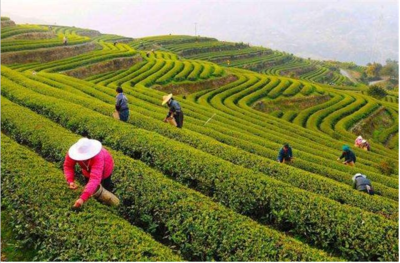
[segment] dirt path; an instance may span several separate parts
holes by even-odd
[[[382,78],[384,79],[369,82],[368,86],[369,84],[369,86],[381,83],[382,82],[384,82],[388,80],[388,78]]]
[[[352,82],[357,83],[357,81],[349,72],[345,70],[340,68],[340,73],[344,76],[350,79]]]

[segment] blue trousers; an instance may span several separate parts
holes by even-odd
[[[129,109],[126,109],[119,112],[119,114],[120,120],[126,122],[128,120],[129,116]]]

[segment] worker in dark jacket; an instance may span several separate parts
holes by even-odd
[[[344,145],[342,148],[343,151],[342,154],[337,160],[340,160],[344,158],[345,162],[344,160],[343,164],[351,166],[354,166],[356,162],[356,157],[355,153],[351,151],[349,146],[348,145]]]
[[[123,89],[121,87],[117,87],[116,92],[118,93],[116,97],[116,102],[115,107],[119,115],[120,120],[125,122],[128,120],[129,116],[129,112],[128,101],[126,97],[123,93]]]
[[[168,122],[168,119],[172,117],[174,118],[176,123],[176,127],[181,128],[182,128],[183,124],[183,114],[182,109],[180,105],[177,101],[172,98],[173,95],[172,94],[168,94],[170,95],[163,96],[163,100],[162,105],[163,105],[167,104],[169,108],[169,111],[165,119],[164,118],[164,122]]]
[[[281,149],[280,149],[278,157],[278,160],[280,163],[291,162],[293,157],[292,150],[292,148],[288,145],[290,144],[285,143]]]
[[[359,191],[365,192],[369,194],[370,195],[374,195],[374,191],[372,187],[371,182],[366,176],[360,173],[356,173],[352,179],[353,181],[353,188]]]

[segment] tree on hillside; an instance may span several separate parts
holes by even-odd
[[[365,84],[368,84],[368,79],[367,75],[365,71],[364,70],[361,74],[360,79],[361,82]]]
[[[382,65],[379,63],[375,63],[375,62],[373,63],[368,63],[366,68],[365,71],[368,77],[373,79],[378,78],[380,77],[379,73],[382,68]]]
[[[398,79],[399,69],[398,61],[389,59],[387,60],[386,61],[386,65],[382,67],[379,74],[382,76],[388,76],[392,79]]]
[[[371,85],[373,86],[370,86],[367,92],[370,96],[380,99],[386,96],[387,96],[387,91],[383,88],[380,87],[376,85]]]

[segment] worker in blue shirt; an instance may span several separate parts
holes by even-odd
[[[278,157],[278,160],[280,163],[291,162],[293,158],[292,149],[289,145],[288,143],[285,143],[281,149],[280,149]]]
[[[180,105],[177,101],[173,99],[172,94],[168,94],[170,95],[163,96],[163,100],[162,105],[163,105],[167,104],[169,108],[169,111],[165,119],[164,118],[164,122],[168,122],[168,119],[172,117],[173,117],[176,123],[176,127],[181,128],[182,128],[183,124],[183,113],[182,109]]]
[[[127,121],[129,117],[129,110],[128,101],[126,97],[123,93],[123,89],[121,87],[117,87],[116,92],[117,92],[116,101],[115,107],[119,115],[119,119],[122,121],[127,122]]]

